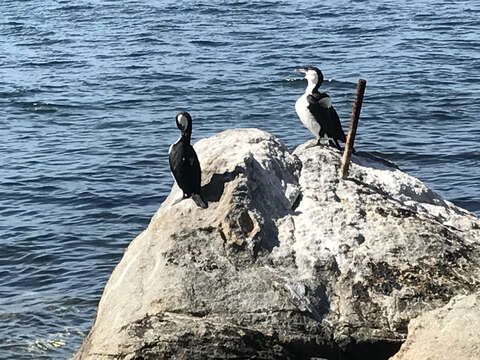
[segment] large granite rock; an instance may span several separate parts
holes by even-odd
[[[457,294],[468,294],[480,288],[480,222],[475,216],[443,200],[417,179],[404,173],[391,164],[364,154],[353,155],[349,179],[341,180],[338,175],[341,154],[332,148],[313,145],[310,141],[291,152],[271,134],[255,129],[228,130],[195,144],[203,171],[203,186],[209,205],[208,209],[199,209],[190,199],[175,203],[182,193],[175,185],[145,231],[132,242],[106,285],[93,326],[74,359],[314,359],[387,359],[397,351],[406,337],[408,321],[427,311],[443,305]]]
[[[480,293],[476,293],[468,296],[458,296],[452,299],[448,304],[441,308],[428,312],[413,320],[409,324],[408,329],[408,338],[399,351],[391,360],[450,360],[454,359],[469,360],[476,360],[480,359]]]

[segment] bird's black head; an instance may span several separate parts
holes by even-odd
[[[192,119],[189,113],[187,112],[179,112],[176,116],[176,123],[179,130],[185,135],[189,135],[191,134],[192,126]]]
[[[299,71],[304,74],[304,78],[310,83],[314,85],[320,86],[322,83],[324,78],[322,73],[318,68],[311,66],[300,68]]]

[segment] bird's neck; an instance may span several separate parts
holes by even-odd
[[[181,137],[181,141],[185,143],[190,144],[191,138],[191,132],[187,131],[183,132],[182,131]]]
[[[312,94],[318,92],[318,89],[320,85],[317,81],[317,83],[315,83],[309,80],[308,81],[307,87],[305,93],[308,94]]]

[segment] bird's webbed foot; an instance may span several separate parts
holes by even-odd
[[[331,139],[330,137],[329,142],[329,146],[334,147],[341,151],[342,151],[342,149],[339,144],[337,140],[335,139]]]
[[[183,196],[181,197],[177,198],[179,199],[174,200],[171,206],[175,206],[176,205],[185,199]]]
[[[184,200],[189,198],[190,196],[190,195],[183,193],[182,192],[182,196],[176,199],[172,204],[172,206],[174,206]]]

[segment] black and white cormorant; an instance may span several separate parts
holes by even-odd
[[[180,138],[173,144],[169,147],[169,161],[171,171],[178,185],[183,192],[183,199],[191,197],[198,206],[204,208],[208,207],[207,203],[204,199],[201,192],[201,167],[196,152],[190,143],[192,130],[192,118],[188,112],[179,112],[176,117],[176,122],[177,126],[181,132]]]
[[[346,137],[341,125],[338,115],[331,103],[330,96],[326,93],[320,93],[318,90],[323,81],[323,74],[317,67],[306,67],[299,70],[308,82],[305,92],[296,102],[295,107],[297,114],[301,121],[313,134],[317,138],[319,143],[322,138],[327,137],[329,140],[329,144],[341,150],[338,140],[346,143]]]

